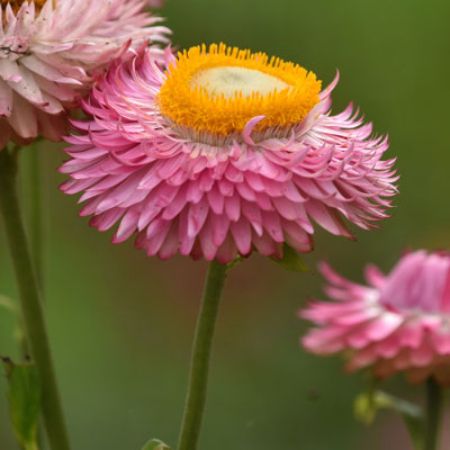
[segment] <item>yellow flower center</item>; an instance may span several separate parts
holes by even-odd
[[[170,65],[167,71],[167,77],[160,90],[158,101],[161,113],[175,125],[197,133],[223,137],[242,132],[248,121],[257,116],[264,116],[263,120],[257,124],[256,130],[263,131],[269,128],[288,128],[301,122],[319,101],[321,83],[313,73],[296,64],[273,57],[269,58],[265,53],[253,53],[249,50],[242,50],[222,44],[212,44],[208,48],[204,45],[191,48],[178,54],[177,61]]]
[[[5,10],[7,5],[10,4],[14,12],[17,12],[25,1],[26,0],[0,0],[0,4],[2,9]],[[43,7],[47,0],[32,0],[35,4],[36,8],[38,11]],[[30,0],[29,3],[31,3]]]

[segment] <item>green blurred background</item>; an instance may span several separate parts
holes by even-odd
[[[397,156],[401,176],[400,191],[392,217],[375,232],[357,232],[358,243],[317,232],[317,250],[307,258],[313,270],[305,275],[290,273],[256,255],[233,270],[226,288],[216,338],[206,418],[200,448],[211,450],[362,450],[406,450],[410,448],[400,420],[386,413],[370,431],[353,420],[352,399],[366,386],[363,377],[345,375],[337,358],[321,359],[307,355],[299,349],[298,338],[308,328],[296,318],[296,311],[307,299],[321,296],[322,280],[315,270],[316,261],[326,257],[345,275],[361,280],[361,266],[371,260],[387,270],[405,247],[448,247],[450,242],[449,177],[450,151],[449,114],[450,92],[450,3],[443,0],[318,0],[311,2],[296,0],[170,0],[161,13],[174,31],[174,42],[183,47],[202,42],[224,42],[273,54],[298,62],[317,73],[327,84],[339,68],[342,80],[334,95],[334,111],[339,111],[350,101],[357,103],[379,133],[389,133],[391,140],[390,156]],[[187,380],[189,354],[205,265],[181,257],[164,263],[135,251],[130,243],[118,247],[77,217],[78,208],[74,198],[65,197],[56,188],[63,178],[54,171],[64,156],[54,148],[45,154],[45,186],[47,223],[46,262],[47,309],[54,352],[75,450],[139,450],[148,438],[156,437],[175,444]],[[2,233],[0,233],[0,292],[15,297],[16,291]],[[0,385],[0,449],[16,449],[9,431],[3,379]],[[0,310],[0,355],[13,355],[12,319]],[[420,389],[397,382],[391,386],[414,398],[420,398]]]

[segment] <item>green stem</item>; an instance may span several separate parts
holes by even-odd
[[[206,401],[207,387],[211,350],[214,333],[219,307],[219,303],[224,284],[226,277],[228,266],[220,264],[216,262],[212,262],[209,267],[206,284],[203,296],[202,304],[197,323],[191,361],[191,365],[190,378],[184,414],[178,446],[178,450],[196,450]]]
[[[428,378],[426,385],[427,400],[426,409],[425,436],[424,450],[437,450],[438,448],[440,427],[442,415],[443,403],[443,390],[439,384],[432,378]]]
[[[29,165],[28,184],[27,184],[29,199],[29,208],[30,240],[32,253],[37,273],[40,289],[43,290],[44,286],[44,275],[45,271],[44,264],[44,238],[42,213],[43,209],[41,181],[42,183],[42,174],[41,153],[37,145],[33,145],[28,151]]]
[[[17,169],[17,158],[16,152],[10,152],[5,148],[0,154],[0,207],[3,217],[16,276],[20,297],[21,307],[27,335],[27,340],[41,380],[43,392],[43,415],[49,441],[52,450],[69,450],[69,445],[50,349],[43,311],[38,286],[27,241],[19,205],[16,187]]]

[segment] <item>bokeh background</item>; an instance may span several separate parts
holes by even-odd
[[[161,12],[174,32],[174,40],[181,48],[201,42],[224,42],[267,52],[297,62],[315,71],[325,82],[331,81],[338,67],[341,72],[341,82],[334,95],[334,111],[340,111],[350,100],[359,105],[379,133],[390,133],[391,144],[390,156],[397,156],[401,176],[400,193],[391,217],[375,232],[357,232],[357,243],[317,233],[317,250],[306,258],[312,270],[305,274],[289,273],[269,261],[255,255],[232,271],[225,292],[215,344],[207,412],[200,448],[211,450],[285,449],[290,450],[406,450],[410,448],[400,420],[388,413],[381,416],[371,430],[355,422],[352,411],[353,398],[367,386],[363,376],[346,376],[338,359],[321,359],[302,353],[297,341],[307,326],[296,318],[296,312],[308,298],[321,296],[322,281],[314,266],[324,257],[346,275],[360,280],[362,264],[372,260],[387,271],[403,249],[410,247],[448,248],[450,243],[449,175],[450,155],[450,87],[450,3],[443,0],[318,0],[311,2],[296,0],[170,0]],[[175,444],[187,380],[189,353],[205,268],[205,264],[181,258],[166,262],[146,258],[130,245],[111,246],[110,236],[97,233],[77,217],[76,199],[63,196],[56,188],[63,178],[55,171],[64,155],[57,147],[42,151],[47,232],[46,245],[46,306],[59,377],[75,450],[139,450],[148,438],[156,437]],[[0,292],[15,298],[16,291],[0,224]],[[0,310],[0,355],[14,355],[13,322],[7,313]],[[0,383],[0,449],[15,450],[6,414],[4,379]],[[417,400],[422,396],[420,388],[407,386],[399,379],[387,388]]]

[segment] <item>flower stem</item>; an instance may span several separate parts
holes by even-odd
[[[207,390],[207,385],[211,351],[213,336],[219,308],[219,303],[224,284],[226,277],[228,266],[220,264],[216,262],[212,262],[209,267],[206,284],[203,296],[201,310],[198,318],[193,347],[189,385],[179,441],[178,450],[196,450],[205,406]]]
[[[438,448],[440,426],[443,406],[443,390],[439,384],[431,377],[427,380],[426,387],[427,399],[426,410],[425,437],[424,450],[437,450]]]
[[[21,307],[24,320],[28,343],[40,377],[43,393],[43,415],[49,441],[52,450],[69,450],[69,444],[60,401],[45,322],[38,286],[27,241],[18,200],[16,183],[17,173],[17,153],[5,149],[0,152],[0,209],[3,216],[8,243],[14,266],[19,292]]]
[[[42,194],[42,172],[43,168],[41,162],[41,153],[38,145],[33,145],[28,151],[29,172],[28,174],[29,182],[27,186],[28,190],[28,194],[30,199],[29,206],[30,240],[31,248],[35,264],[40,289],[43,291],[44,287],[44,275],[45,271],[44,262],[44,241],[43,220],[42,213],[43,209]]]

